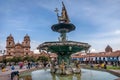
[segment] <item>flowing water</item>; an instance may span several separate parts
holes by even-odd
[[[84,69],[80,69],[82,70],[81,74],[75,74],[67,76],[61,75],[57,75],[50,73],[50,70],[48,69],[46,70],[40,70],[34,71],[31,73],[32,77],[32,80],[114,80],[118,78],[118,77],[111,74],[107,72],[92,70]]]

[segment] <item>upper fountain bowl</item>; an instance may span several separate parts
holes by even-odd
[[[62,33],[63,32],[69,32],[75,30],[75,26],[73,24],[69,23],[60,23],[52,25],[51,29],[56,32]]]

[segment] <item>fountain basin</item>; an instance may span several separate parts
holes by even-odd
[[[52,41],[50,42],[45,42],[39,45],[37,49],[42,50],[42,49],[47,50],[53,52],[67,52],[68,51],[73,53],[84,50],[88,50],[90,47],[91,46],[87,43],[80,42],[72,41],[67,41],[63,42],[59,41]],[[71,50],[70,48],[71,46]]]
[[[93,70],[83,69],[81,69],[81,74],[77,74],[67,75],[61,75],[57,74],[59,75],[51,73],[50,74],[50,69],[46,70],[42,70],[34,71],[31,73],[32,79],[33,80],[114,80],[118,78],[118,77],[111,74],[107,72]]]

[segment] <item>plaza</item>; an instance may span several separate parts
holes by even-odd
[[[52,2],[49,4],[45,1],[39,2],[41,1],[35,2],[18,2],[20,1],[11,2],[10,5],[3,1],[2,3],[8,5],[7,10],[2,12],[6,13],[6,14],[2,14],[0,21],[2,27],[0,32],[5,34],[0,36],[1,40],[0,41],[0,80],[104,80],[120,80],[120,62],[119,35],[120,31],[119,27],[115,26],[117,21],[116,20],[110,25],[105,21],[115,20],[111,18],[110,14],[106,11],[100,12],[101,14],[97,13],[100,6],[103,5],[102,11],[106,5],[97,2],[96,3],[100,5],[95,5],[88,1],[89,7],[91,8],[90,4],[94,5],[92,9],[87,8],[86,2],[81,1],[84,5],[81,4],[81,11],[79,12],[78,7],[72,5],[65,1],[66,5],[61,0],[57,7],[61,5],[60,9],[55,7],[56,16],[51,12],[52,8],[56,6],[55,2]],[[100,17],[102,15],[100,14],[107,15],[102,17],[107,20],[104,20],[97,16],[99,14]],[[18,4],[27,4],[22,6],[15,5]],[[44,5],[43,2],[49,5],[50,7]],[[7,11],[12,14],[9,15],[5,12]],[[75,10],[77,12],[79,13],[74,15]],[[108,19],[104,18],[104,17],[110,16]],[[55,31],[60,36],[56,36]],[[109,2],[105,2],[105,4],[110,4]],[[29,4],[36,4],[34,6]],[[6,8],[3,4],[3,8]],[[94,17],[93,15],[94,11],[95,13]],[[40,19],[40,25],[38,23]],[[83,16],[78,14],[81,13]],[[40,9],[38,12],[38,7]],[[59,13],[59,9],[60,11],[62,13]],[[23,12],[20,14],[21,10]],[[29,26],[30,27],[26,27],[26,25]],[[89,13],[86,13],[87,10]],[[100,23],[103,21],[103,24]],[[13,3],[17,4],[13,5]],[[91,14],[90,12],[92,12],[92,16]],[[81,23],[77,22],[80,21]],[[22,40],[21,35],[23,38]],[[89,20],[89,22],[86,21]],[[105,13],[102,12],[107,12]],[[53,22],[56,21],[58,22]]]

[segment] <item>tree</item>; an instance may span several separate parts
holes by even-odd
[[[23,61],[31,61],[35,62],[36,60],[36,58],[35,58],[31,56],[32,57],[29,56],[27,56],[23,58]]]
[[[11,62],[13,62],[17,63],[23,60],[22,57],[13,57],[11,60]]]
[[[49,60],[49,58],[45,56],[38,56],[40,57],[36,60],[39,60],[43,62],[45,61],[45,62]]]

